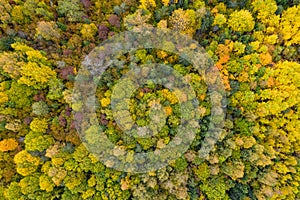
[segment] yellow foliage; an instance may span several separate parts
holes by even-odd
[[[170,0],[162,0],[162,2],[164,6],[168,6],[170,2]]]
[[[156,7],[156,3],[155,0],[140,0],[140,8],[147,10],[152,9]]]
[[[48,124],[47,119],[43,118],[44,119],[34,118],[32,122],[30,124],[30,129],[33,131],[37,132],[46,133],[46,131],[48,128]]]
[[[195,32],[197,28],[198,25],[199,27],[198,19],[196,23],[196,14],[194,10],[189,10],[191,9],[185,10],[184,10],[180,8],[180,9],[175,10],[172,14],[172,15],[169,19],[172,30],[173,29],[182,33],[182,34],[186,34],[192,36]]]
[[[243,44],[243,43],[236,41],[234,43],[234,49],[233,49],[236,55],[239,55],[244,53],[245,51],[246,45]]]
[[[175,104],[178,103],[178,99],[175,94],[167,89],[164,89],[161,91],[163,96],[169,101],[170,101],[171,104]]]
[[[0,65],[4,72],[8,74],[11,78],[15,79],[19,77],[20,73],[20,65],[23,64],[22,62],[18,61],[18,57],[17,53],[10,53],[4,52],[0,54]]]
[[[48,59],[46,58],[42,55],[40,51],[32,50],[30,50],[25,52],[27,56],[27,60],[30,61],[34,62],[35,61],[45,61]]]
[[[164,51],[160,50],[158,50],[157,53],[157,57],[161,59],[165,59],[168,55],[168,53]]]
[[[18,143],[15,139],[9,138],[10,139],[5,139],[1,141],[0,142],[0,152],[2,152],[14,150],[17,148],[18,144]]]
[[[90,188],[82,194],[82,198],[84,199],[88,199],[92,198],[92,197],[95,193],[95,189],[91,188]]]
[[[95,175],[92,175],[88,181],[88,186],[91,187],[95,186],[97,184]]]
[[[97,32],[97,28],[95,24],[93,23],[89,24],[84,24],[80,32],[81,32],[82,35],[84,39],[93,39],[93,38]]]
[[[255,22],[250,12],[246,10],[241,10],[239,11],[235,11],[231,14],[229,19],[228,22],[229,27],[231,27],[234,31],[245,32],[249,32],[253,30],[255,23]]]
[[[45,190],[45,191],[49,192],[53,191],[54,185],[54,184],[50,177],[49,177],[45,175],[41,175],[39,178],[39,183],[41,190]]]
[[[193,0],[193,8],[196,9],[200,9],[204,7],[205,7],[205,2],[202,0]],[[179,1],[177,0],[175,1],[173,2],[176,3]]]
[[[53,157],[51,160],[54,166],[59,166],[64,164],[65,160],[64,158],[58,157]]]
[[[258,13],[257,18],[258,19],[262,21],[262,22],[266,24],[270,22],[271,22],[270,17],[274,15],[277,9],[277,5],[275,0],[256,0],[252,3],[253,9],[253,11]]]
[[[24,44],[17,42],[11,45],[12,47],[13,48],[17,51],[22,51],[20,52],[24,53],[28,51],[34,51],[34,49]]]
[[[167,20],[160,20],[158,24],[157,23],[157,27],[162,28],[167,28]]]
[[[225,24],[227,21],[227,17],[226,19],[225,15],[221,14],[218,13],[218,15],[217,13],[214,19],[213,25],[217,25],[221,26]]]
[[[0,105],[1,105],[9,101],[9,99],[6,93],[2,92],[0,92]]]
[[[37,63],[33,62],[28,62],[28,63],[22,66],[20,71],[22,76],[18,81],[18,83],[28,85],[26,86],[31,86],[38,89],[44,86],[42,86],[42,85],[48,82],[50,78],[51,78],[56,76],[56,72],[54,71],[49,67],[45,65],[41,64],[40,63],[40,67]]]
[[[100,100],[101,106],[106,107],[110,104],[110,98],[103,98]]]
[[[0,26],[1,29],[2,27],[4,31],[5,30],[8,24],[11,20],[10,14],[12,9],[12,7],[8,1],[1,1],[0,4],[0,13],[1,13],[0,17],[0,21],[2,22]]]
[[[267,65],[271,63],[272,61],[272,56],[268,53],[261,53],[259,57],[260,57],[261,64],[263,65]]]
[[[256,142],[255,138],[251,136],[250,137],[246,137],[246,136],[242,138],[243,142],[243,148],[247,149],[252,147],[252,146],[256,144]]]
[[[271,35],[264,38],[264,42],[267,44],[276,44],[277,42],[278,37],[275,33],[274,35]]]
[[[254,42],[258,42],[262,43],[264,39],[265,33],[262,32],[264,31],[254,31],[253,35],[254,37],[257,41]]]
[[[164,107],[165,112],[167,116],[170,116],[172,113],[172,107],[168,106]]]
[[[56,76],[56,72],[48,66],[49,62],[48,62],[46,57],[42,55],[40,51],[34,49],[22,43],[17,42],[11,45],[18,53],[4,54],[0,57],[0,64],[5,61],[11,59],[11,60],[7,62],[4,66],[5,71],[11,75],[12,77],[17,78],[21,76],[18,80],[18,83],[23,84],[34,87],[36,89],[41,89],[46,87],[48,81]],[[22,60],[22,62],[19,61]]]
[[[11,15],[14,22],[21,23],[25,22],[25,17],[23,11],[23,6],[21,6],[17,5],[16,7],[15,5],[11,11]]]
[[[15,155],[14,160],[14,161],[17,165],[17,172],[22,175],[25,176],[27,176],[36,171],[38,166],[40,163],[40,159],[39,157],[35,157],[30,154],[25,150],[21,151]]]
[[[263,45],[259,48],[258,52],[263,53],[267,53],[268,49],[268,46],[264,45]]]
[[[290,7],[282,13],[282,16],[280,22],[280,32],[283,36],[283,40],[284,40],[286,46],[289,46],[293,44],[300,44],[300,6],[292,6],[294,7]]]

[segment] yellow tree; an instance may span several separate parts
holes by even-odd
[[[282,16],[280,20],[280,33],[283,37],[283,39],[285,43],[285,45],[289,46],[295,44],[300,44],[300,6],[292,6],[294,7],[290,7],[282,13]]]
[[[5,139],[1,141],[0,142],[0,152],[2,152],[14,150],[17,148],[18,144],[18,143],[15,139],[9,138],[10,139]]]
[[[4,53],[2,60],[8,57],[12,57],[16,59],[6,67],[5,67],[7,72],[12,74],[11,76],[17,78],[19,75],[18,83],[28,85],[26,86],[31,86],[36,89],[41,89],[47,87],[49,80],[56,77],[56,72],[51,69],[51,63],[47,59],[41,52],[30,47],[24,44],[18,42],[11,45],[15,49],[16,53]],[[13,67],[13,63],[20,67],[15,71],[11,70],[16,68]],[[18,56],[18,60],[14,57]]]
[[[239,11],[235,11],[231,14],[229,19],[228,22],[229,27],[233,29],[231,30],[242,32],[249,32],[253,30],[255,23],[251,13],[249,11],[245,10],[241,10]]]
[[[199,20],[196,20],[196,13],[195,11],[190,9],[186,10],[184,10],[180,8],[174,11],[169,19],[170,26],[172,29],[188,35],[191,36],[195,33],[196,29],[200,27],[200,25]]]

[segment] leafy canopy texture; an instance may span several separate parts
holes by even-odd
[[[70,0],[0,0],[0,200],[144,200],[296,200],[300,198],[300,0],[234,0],[228,1],[204,0]],[[111,143],[116,146],[112,154],[123,156],[125,168],[133,160],[135,154],[166,151],[165,157],[174,157],[175,153],[165,148],[173,142],[185,145],[177,136],[183,132],[184,137],[189,137],[189,130],[180,130],[181,121],[199,116],[194,139],[185,152],[170,161],[166,167],[141,174],[119,171],[111,168],[116,160],[111,159],[103,163],[85,147],[77,131],[79,121],[85,128],[85,140],[96,145],[103,140],[98,134],[100,128]],[[145,63],[166,65],[176,71],[194,92],[194,97],[151,81],[146,81],[137,87],[127,99],[122,100],[131,86],[124,81],[123,88],[115,89],[116,85],[134,69],[148,77],[158,77],[144,67]],[[73,93],[84,58],[100,45],[100,51],[111,52],[116,49],[122,50],[116,55],[108,58],[110,65],[99,79],[94,92],[88,83],[83,85],[86,92],[93,92],[95,98],[73,100]],[[120,42],[107,48],[102,45],[118,34],[128,30],[136,33],[153,27],[179,33],[196,42],[185,46],[185,41],[170,35],[164,35],[160,43],[165,48],[139,48],[124,52],[124,43]],[[199,45],[210,56],[213,67],[207,73],[215,72],[221,75],[203,77],[192,64],[186,59]],[[90,120],[78,111],[92,101],[95,105],[95,115]],[[158,75],[166,75],[161,81],[169,85],[177,85],[177,79],[168,75],[167,70]],[[217,79],[224,87],[223,99],[213,92]],[[220,137],[211,134],[211,122],[221,121],[224,126],[216,128]],[[211,143],[213,148],[206,156],[199,156],[199,150]],[[119,112],[115,113],[113,95],[119,100]],[[145,127],[154,134],[149,137],[138,137],[144,134]],[[215,110],[213,105],[220,102],[228,105]],[[128,133],[133,124],[141,131]],[[224,112],[224,120],[220,117],[210,118]],[[137,39],[129,37],[126,39],[135,44]],[[183,49],[178,55],[173,53],[175,49]],[[159,108],[159,115],[155,115],[154,109]],[[99,125],[90,126],[95,120]],[[97,79],[83,80],[89,83]],[[186,102],[183,110],[181,102]]]

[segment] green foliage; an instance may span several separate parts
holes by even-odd
[[[71,1],[73,0],[59,0],[58,3],[57,11],[60,16],[65,16],[71,22],[79,22],[83,20],[84,13],[83,9],[79,0]]]
[[[45,133],[47,131],[48,127],[48,120],[45,118],[34,118],[30,124],[30,129],[35,132]]]
[[[42,133],[30,131],[28,134],[26,134],[24,142],[25,144],[26,149],[29,151],[42,151],[50,147],[50,146],[54,144],[54,140],[50,135],[46,135]]]
[[[40,102],[34,102],[32,105],[32,111],[35,115],[42,116],[47,115],[49,111],[48,105],[43,101],[38,101]]]
[[[49,80],[49,90],[47,95],[47,99],[48,98],[52,100],[57,100],[62,98],[63,96],[63,91],[64,85],[62,81],[62,80],[55,78],[53,78]]]
[[[21,189],[18,183],[16,182],[12,182],[6,189],[4,192],[4,197],[7,199],[17,200],[18,199],[25,199],[22,194],[21,191]]]
[[[227,190],[229,189],[228,186],[224,180],[225,179],[223,179],[219,177],[213,177],[213,178],[206,181],[202,184],[200,186],[200,190],[204,192],[207,196],[208,199],[213,200],[229,200],[229,198],[227,194],[226,193]]]
[[[174,168],[179,171],[183,171],[187,168],[188,164],[189,163],[185,160],[187,159],[182,158],[178,158],[175,162]]]
[[[12,82],[11,85],[10,89],[7,92],[8,99],[12,106],[18,108],[23,109],[30,106],[32,102],[31,98],[35,92],[29,87],[25,85],[20,84],[16,82]],[[26,98],[23,97],[28,97]]]

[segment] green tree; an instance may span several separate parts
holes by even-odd
[[[42,116],[47,115],[49,111],[48,105],[43,101],[37,101],[39,102],[34,102],[32,105],[32,111],[35,115]]]
[[[30,131],[30,132],[26,134],[24,142],[25,144],[25,148],[29,151],[42,151],[48,148],[52,145],[54,144],[54,140],[52,136],[37,132]]]
[[[79,22],[83,20],[84,12],[84,10],[79,0],[59,0],[58,2],[57,11],[60,16],[65,16],[71,22]]]

